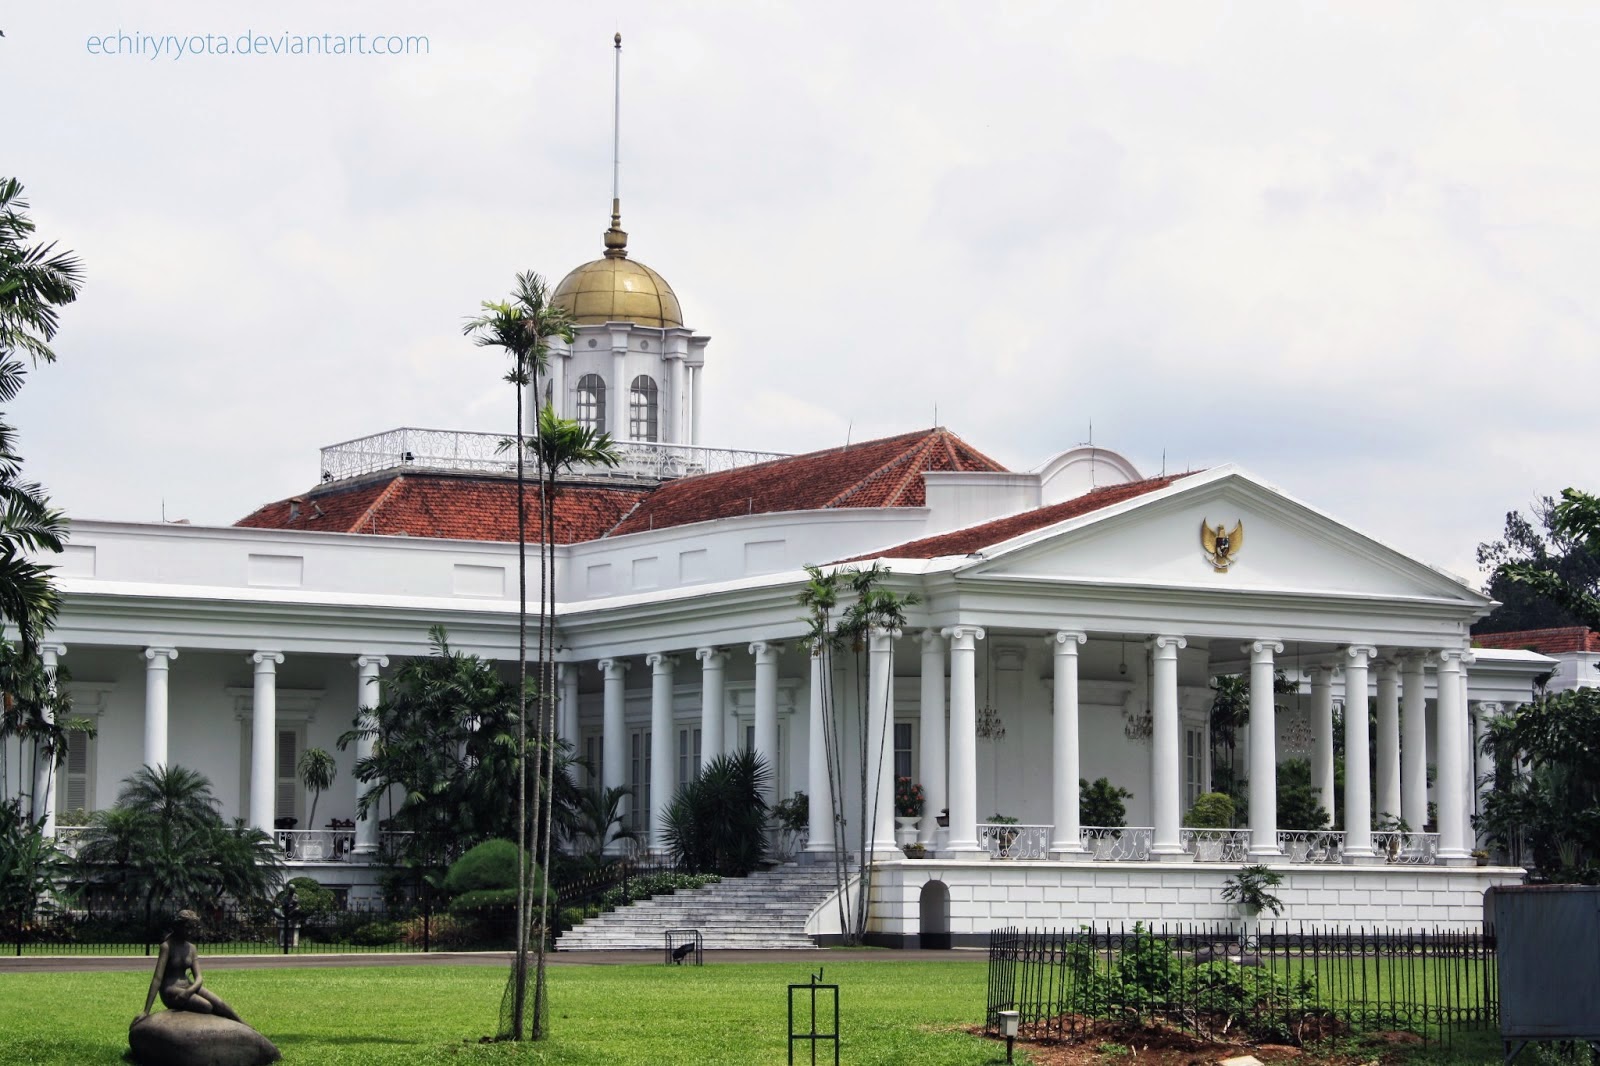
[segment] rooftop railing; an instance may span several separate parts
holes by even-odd
[[[321,480],[327,484],[394,469],[415,471],[513,475],[517,467],[509,435],[446,430],[399,428],[321,448]],[[785,453],[714,448],[691,445],[622,441],[614,443],[623,460],[614,468],[595,466],[574,468],[576,476],[651,481],[657,481],[727,470],[788,457]]]

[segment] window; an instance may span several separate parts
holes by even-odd
[[[633,379],[630,390],[630,440],[654,442],[658,440],[658,388],[654,380],[647,375],[640,375]]]
[[[678,774],[677,779],[680,785],[698,780],[700,774],[702,751],[702,732],[700,728],[685,728],[678,731]]]
[[[903,777],[915,780],[913,752],[913,724],[908,722],[895,722],[894,727],[894,774],[897,779]]]
[[[297,779],[296,768],[300,745],[297,731],[290,729],[280,729],[278,735],[274,813],[275,818],[297,818],[299,784]],[[312,825],[303,828],[318,828]]]
[[[82,810],[87,812],[93,810],[91,758],[92,737],[86,734],[73,732],[66,737],[67,753],[65,763],[59,770],[57,810],[62,813]]]
[[[629,828],[642,833],[648,825],[651,777],[651,731],[647,729],[632,730],[629,735],[629,776],[628,785],[631,797],[628,819]]]
[[[607,429],[606,388],[603,378],[596,374],[585,374],[577,382],[577,421],[585,428],[599,432]]]
[[[1192,806],[1205,790],[1205,764],[1207,756],[1206,730],[1187,726],[1184,730],[1184,806],[1185,810]]]
[[[583,743],[584,760],[587,765],[585,781],[586,787],[598,793],[604,780],[603,767],[603,754],[604,748],[602,736],[598,733],[590,732],[585,734]]]

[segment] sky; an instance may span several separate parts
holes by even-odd
[[[505,432],[514,418],[501,362],[462,337],[462,322],[529,268],[554,280],[600,253],[611,193],[612,33],[623,32],[621,192],[630,253],[666,276],[708,349],[702,443],[793,453],[941,424],[1015,470],[1088,440],[1124,453],[1147,475],[1232,462],[1400,550],[1475,580],[1474,545],[1500,535],[1505,513],[1569,485],[1598,489],[1600,341],[1600,8],[1590,3],[1260,3],[594,2],[109,2],[81,0],[0,11],[1,169],[24,181],[40,234],[81,255],[88,282],[54,342],[60,360],[35,370],[13,410],[29,472],[74,517],[223,524],[316,483],[320,446],[400,426]],[[283,54],[311,35],[325,48],[418,37],[410,55]]]

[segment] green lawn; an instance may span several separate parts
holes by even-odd
[[[277,1043],[292,1066],[323,1064],[525,1062],[600,1066],[785,1063],[786,984],[806,981],[817,965],[826,965],[825,979],[840,984],[844,1061],[853,1064],[915,1064],[963,1066],[1004,1062],[1004,1044],[983,1041],[959,1031],[983,1017],[986,963],[834,962],[821,953],[814,964],[737,964],[696,967],[632,966],[563,966],[552,970],[552,1039],[519,1047],[476,1043],[494,1029],[506,974],[500,968],[439,966],[209,971],[206,983]],[[142,1004],[149,977],[138,973],[54,974],[0,974],[0,1063],[75,1066],[87,1062],[114,1062],[126,1046],[126,1025]]]

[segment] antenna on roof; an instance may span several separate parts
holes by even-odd
[[[846,450],[850,445],[851,436],[853,429],[853,419],[847,422],[847,432],[846,441],[844,447]]]
[[[1161,476],[1165,477],[1167,472],[1167,467],[1166,452],[1163,447],[1162,454]]]

